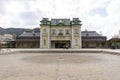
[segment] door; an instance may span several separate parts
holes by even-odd
[[[65,48],[65,45],[67,44],[63,43],[55,43],[55,48]]]

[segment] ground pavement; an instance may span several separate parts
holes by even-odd
[[[17,51],[19,50],[10,50],[5,52],[9,54],[5,54],[4,55],[5,51],[0,53],[0,80],[120,80],[120,55],[107,54],[103,52],[105,54],[99,53],[60,53],[22,53]],[[118,54],[119,52],[119,50],[116,51]],[[116,50],[112,50],[112,51],[116,52],[114,51]],[[14,53],[14,54],[11,53],[15,52]]]

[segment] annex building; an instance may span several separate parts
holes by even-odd
[[[68,19],[53,19],[49,20],[48,18],[44,18],[39,22],[41,22],[40,27],[41,27],[40,30],[40,48],[46,49],[47,48],[62,48],[66,47],[76,49],[80,49],[82,47],[81,44],[81,25],[82,25],[80,20],[78,19],[80,18],[73,18],[72,20]]]
[[[39,48],[40,40],[40,33],[41,32],[37,31],[32,30],[34,31],[30,30],[28,31],[26,31],[22,33],[22,34],[16,37],[16,43],[15,41],[16,45],[15,43],[16,47],[17,48]]]

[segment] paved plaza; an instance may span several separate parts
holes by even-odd
[[[26,53],[14,52],[14,54],[1,54],[0,57],[0,80],[120,80],[120,56],[118,55],[107,54],[97,53],[43,53]]]

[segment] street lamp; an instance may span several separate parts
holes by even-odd
[[[0,42],[0,52],[1,50],[1,40]]]
[[[2,42],[1,44],[2,41],[2,37],[0,33],[0,52],[1,50],[1,46]]]
[[[0,32],[0,52],[2,48],[2,34]]]

